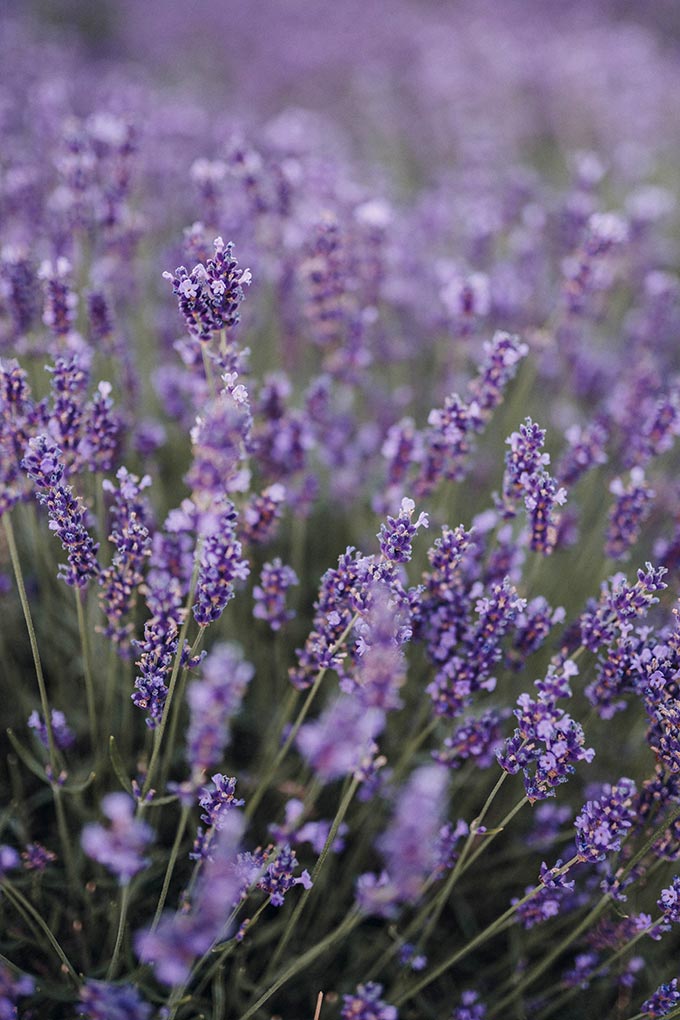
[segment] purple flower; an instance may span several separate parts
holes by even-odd
[[[250,569],[246,560],[242,558],[242,546],[236,535],[236,512],[230,500],[225,500],[215,513],[206,512],[202,515],[201,526],[202,543],[199,573],[196,588],[196,601],[192,608],[195,620],[202,628],[219,619],[227,604],[234,596],[234,581],[247,579]]]
[[[68,724],[64,713],[58,710],[52,709],[51,714],[52,731],[55,744],[59,749],[64,750],[72,746],[75,742],[75,735]],[[43,746],[47,748],[49,744],[46,725],[38,711],[34,709],[28,720],[28,726],[36,732]]]
[[[525,928],[529,929],[555,916],[563,914],[578,904],[577,899],[569,894],[573,892],[575,881],[568,881],[565,874],[558,874],[562,864],[562,860],[558,860],[551,870],[544,862],[541,866],[540,873],[541,885],[538,892],[529,900],[517,908],[516,916]],[[524,892],[530,893],[534,887],[528,886]],[[514,906],[520,901],[515,897],[511,902]]]
[[[206,831],[199,825],[190,858],[196,860],[211,860],[216,836],[224,827],[233,825],[228,814],[234,809],[242,807],[245,802],[235,797],[235,791],[236,779],[216,772],[212,777],[212,787],[208,786],[202,788],[199,798],[199,803],[203,811],[200,819],[208,826]]]
[[[251,283],[250,269],[239,270],[237,261],[233,256],[233,243],[225,244],[220,236],[213,241],[214,257],[207,260],[206,264],[199,263],[189,273],[184,266],[177,267],[174,274],[164,271],[163,277],[171,281],[174,293],[178,298],[179,309],[191,335],[203,342],[209,342],[215,333],[233,328],[239,322],[239,307],[245,297],[244,288]]]
[[[401,502],[398,518],[387,516],[387,522],[381,526],[378,536],[382,555],[387,559],[395,563],[405,563],[411,560],[412,553],[411,541],[421,526],[428,528],[429,522],[427,514],[421,513],[414,524],[412,519],[415,508],[415,504],[412,499],[404,497]]]
[[[186,757],[195,778],[219,764],[223,753],[230,741],[230,720],[236,714],[255,671],[253,666],[243,659],[243,652],[238,644],[222,642],[214,646],[202,663],[200,679],[189,685],[186,696],[189,709],[189,720]]]
[[[0,253],[0,268],[3,304],[9,314],[12,324],[12,335],[16,341],[30,331],[36,319],[40,305],[39,290],[37,285],[35,268],[27,254],[22,248],[5,245]]]
[[[264,874],[257,882],[257,886],[268,894],[272,905],[278,907],[283,906],[285,894],[296,885],[300,885],[309,890],[312,886],[311,878],[305,869],[299,877],[294,877],[294,872],[299,866],[295,851],[291,849],[289,845],[285,845],[279,849],[275,858],[267,867]]]
[[[576,671],[570,659],[560,666],[550,665],[546,679],[535,682],[540,694],[535,701],[529,694],[521,694],[517,701],[518,707],[514,712],[519,724],[514,733],[497,752],[498,762],[510,775],[522,770],[527,797],[532,802],[554,795],[554,788],[568,779],[578,761],[592,762],[595,751],[586,747],[583,727],[556,704],[557,699],[570,696],[568,678]]]
[[[18,1016],[17,1004],[19,998],[31,995],[35,987],[35,980],[27,974],[17,975],[3,964],[0,964],[0,1017],[4,1020],[15,1020]]]
[[[657,902],[663,916],[663,922],[669,929],[672,924],[680,923],[680,877],[675,876],[670,887],[663,889]]]
[[[353,696],[341,695],[327,705],[318,720],[306,723],[300,729],[296,738],[296,746],[320,779],[326,783],[353,773],[360,768],[367,753],[373,755],[374,739],[382,732],[385,722],[385,713],[379,708],[364,708]]]
[[[680,1004],[680,991],[678,988],[678,979],[674,978],[670,983],[663,984],[655,991],[653,995],[642,1004],[641,1010],[651,1018],[660,1018],[668,1015],[674,1008]]]
[[[6,872],[19,867],[20,863],[20,855],[15,849],[5,844],[0,844],[0,878],[2,878]]]
[[[509,709],[505,710],[490,709],[478,718],[469,718],[461,723],[450,737],[446,738],[443,750],[433,752],[433,757],[440,763],[457,770],[464,761],[472,759],[478,769],[486,769],[496,761],[496,752],[502,742],[501,726],[503,721],[509,714]]]
[[[190,433],[193,448],[192,463],[185,479],[192,492],[192,500],[202,509],[209,509],[216,499],[222,499],[226,493],[247,490],[249,482],[249,474],[243,463],[246,455],[252,421],[245,387],[234,382],[236,377],[232,374],[227,385],[207,407]]]
[[[121,885],[127,885],[133,876],[147,865],[149,859],[143,856],[146,848],[153,838],[153,832],[147,824],[135,818],[135,803],[126,793],[111,793],[103,798],[101,807],[111,824],[107,827],[94,823],[84,826],[81,837],[81,844],[86,854],[116,875]]]
[[[425,881],[435,869],[439,852],[439,837],[446,805],[445,801],[448,785],[448,772],[439,765],[426,765],[416,769],[402,789],[398,791],[395,811],[389,826],[379,838],[376,845],[385,862],[384,880],[375,883],[373,894],[366,882],[366,876],[362,876],[358,890],[359,902],[366,913],[383,915],[388,905],[406,902],[417,902]]]
[[[547,555],[553,550],[557,535],[557,521],[553,510],[566,502],[566,490],[559,487],[557,481],[544,469],[550,462],[550,456],[543,450],[546,432],[527,417],[517,432],[512,433],[507,442],[510,447],[505,459],[502,500],[499,506],[505,516],[512,517],[517,513],[517,502],[522,500],[527,511],[531,530],[530,548]]]
[[[23,865],[26,870],[31,870],[40,872],[44,872],[48,865],[52,864],[57,858],[56,854],[50,851],[40,844],[34,842],[26,845],[21,855],[23,861]]]
[[[86,470],[97,472],[106,472],[112,469],[114,458],[118,450],[123,423],[121,417],[113,411],[113,401],[110,396],[112,389],[110,382],[100,381],[93,399],[84,408],[82,422],[82,433],[77,447],[78,461]]]
[[[630,473],[629,484],[626,486],[621,478],[617,478],[610,484],[610,492],[616,496],[616,500],[609,514],[605,547],[605,554],[609,557],[617,560],[626,558],[639,536],[642,524],[649,515],[655,492],[646,485],[643,469],[635,466]]]
[[[604,422],[596,420],[584,427],[575,425],[566,430],[565,437],[569,445],[559,462],[556,469],[557,479],[561,484],[572,486],[587,472],[607,462],[605,448],[608,437],[608,431]]]
[[[526,600],[520,598],[515,587],[505,578],[502,583],[493,585],[489,594],[476,600],[474,607],[478,618],[476,622],[462,620],[459,635],[453,627],[445,627],[442,652],[448,648],[448,652],[434,679],[426,689],[433,701],[436,714],[456,717],[471,700],[477,690],[494,690],[497,681],[491,670],[502,657],[501,641],[519,614],[526,608]],[[458,600],[453,598],[443,606],[439,623],[445,622],[448,612],[459,612]],[[461,644],[460,650],[453,648],[457,636]]]
[[[295,611],[286,608],[286,597],[289,587],[299,584],[296,573],[290,566],[284,565],[278,556],[271,563],[267,562],[263,565],[260,577],[260,584],[253,587],[253,598],[255,602],[253,613],[254,618],[265,620],[273,630],[277,631],[295,616]]]
[[[151,554],[151,511],[142,491],[152,483],[148,475],[140,479],[122,466],[117,473],[118,487],[106,478],[103,483],[104,491],[112,495],[114,503],[111,509],[112,529],[109,538],[116,550],[110,565],[102,570],[101,589],[98,595],[100,604],[108,623],[101,631],[115,643],[123,654],[128,654],[133,624],[124,620],[132,611],[137,591],[143,580],[143,565]]]
[[[398,1012],[396,1008],[384,1002],[380,997],[382,993],[382,985],[372,982],[358,985],[354,994],[343,996],[343,1007],[341,1013],[342,1020],[397,1020]]]
[[[604,783],[602,795],[599,799],[587,802],[575,822],[577,833],[577,850],[580,860],[587,862],[597,862],[605,859],[607,854],[619,850],[623,839],[634,823],[636,816],[636,787],[634,781],[622,777],[614,787]]]
[[[664,567],[655,568],[648,562],[643,570],[638,570],[636,583],[630,586],[623,574],[616,574],[602,584],[598,602],[590,604],[587,611],[581,616],[581,642],[592,651],[597,652],[601,646],[611,643],[619,634],[625,634],[629,631],[632,620],[645,616],[650,606],[658,602],[656,593],[665,589],[667,585],[662,579],[667,572]]]
[[[78,303],[78,298],[71,288],[71,263],[64,257],[58,257],[55,263],[46,261],[41,264],[38,275],[43,282],[44,297],[43,312],[43,321],[57,339],[66,341],[72,338]]]
[[[145,930],[138,932],[135,941],[136,949],[140,960],[152,964],[157,980],[169,986],[180,985],[188,979],[194,961],[208,951],[216,941],[229,935],[229,917],[234,906],[239,902],[243,883],[243,876],[238,864],[237,851],[244,828],[244,819],[240,811],[229,811],[214,843],[212,856],[203,865],[189,912],[165,911],[155,931]]]
[[[133,985],[118,985],[92,979],[87,979],[80,991],[81,1004],[78,1008],[78,1016],[90,1020],[150,1020],[152,1009],[151,1005],[143,1001],[137,988]]]
[[[242,534],[245,541],[251,544],[260,544],[271,540],[274,536],[286,495],[285,487],[279,483],[274,483],[263,490],[261,494],[252,497],[243,509],[242,518]]]
[[[487,1009],[484,1003],[480,999],[479,994],[473,990],[469,990],[462,993],[460,1006],[456,1007],[451,1016],[450,1020],[484,1020],[487,1014]]]
[[[65,470],[59,447],[45,434],[30,440],[22,465],[28,476],[36,484],[38,500],[47,507],[50,520],[49,527],[57,535],[68,554],[68,566],[60,564],[59,575],[68,585],[80,588],[85,588],[91,579],[98,579],[100,571],[96,556],[98,547],[87,531],[88,514],[80,497],[74,497],[71,486],[64,484]]]
[[[512,433],[506,441],[510,448],[506,454],[502,496],[505,512],[512,514],[515,510],[515,503],[525,495],[527,480],[537,476],[550,461],[550,455],[543,450],[546,433],[528,417],[517,431]]]
[[[355,626],[356,641],[355,652],[355,670],[352,676],[344,679],[341,684],[343,691],[353,694],[361,704],[368,708],[380,708],[386,711],[402,707],[399,691],[406,680],[406,662],[403,647],[412,633],[406,612],[396,603],[388,586],[382,582],[377,582],[369,587],[367,609]]]

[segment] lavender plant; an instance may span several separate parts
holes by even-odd
[[[680,433],[678,117],[680,23],[672,6],[653,0],[633,17],[624,1],[466,0],[452,6],[420,3],[314,5],[305,0],[191,11],[173,0],[70,5],[58,33],[42,5],[10,2],[0,28],[0,559],[0,682],[4,708],[0,755],[0,1017],[106,1020],[266,1020],[494,1020],[498,1017],[680,1017],[676,936],[680,917],[680,532],[677,437]]]

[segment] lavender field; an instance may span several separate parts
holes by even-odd
[[[0,1020],[635,1020],[680,1016],[680,12],[675,0],[374,0],[193,0],[4,0],[0,23]]]

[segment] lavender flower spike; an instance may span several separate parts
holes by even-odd
[[[405,496],[401,502],[399,514],[396,518],[388,516],[386,523],[382,525],[378,536],[382,555],[387,559],[395,563],[404,563],[409,561],[412,555],[411,542],[419,528],[430,526],[427,513],[421,513],[414,524],[412,518],[415,508],[415,501]]]
[[[120,885],[127,885],[135,874],[146,866],[148,859],[143,856],[144,850],[153,838],[153,832],[147,824],[136,819],[134,802],[126,793],[110,793],[102,799],[102,810],[112,824],[107,828],[95,823],[86,825],[81,836],[82,847],[87,855],[101,864],[118,877]]]
[[[61,564],[58,575],[71,586],[85,588],[90,580],[99,578],[100,570],[96,556],[98,547],[87,531],[87,512],[81,499],[73,495],[72,486],[64,484],[65,470],[60,449],[45,433],[30,440],[22,466],[36,486],[38,500],[47,507],[50,520],[49,528],[56,533],[68,555],[68,566]]]
[[[368,983],[357,986],[356,991],[353,995],[343,995],[344,1004],[341,1014],[342,1020],[397,1020],[398,1014],[396,1007],[387,1004],[380,998],[383,989],[381,985],[373,982]]]

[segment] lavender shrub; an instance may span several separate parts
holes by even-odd
[[[4,709],[0,770],[0,1016],[28,1020],[193,1020],[198,1017],[339,1020],[482,1020],[600,1015],[622,1020],[680,1016],[676,933],[680,918],[680,487],[680,307],[679,160],[680,20],[672,4],[654,0],[632,14],[624,0],[463,0],[459,3],[215,4],[198,13],[173,0],[47,5],[10,0],[0,26],[0,596],[0,680]]]

